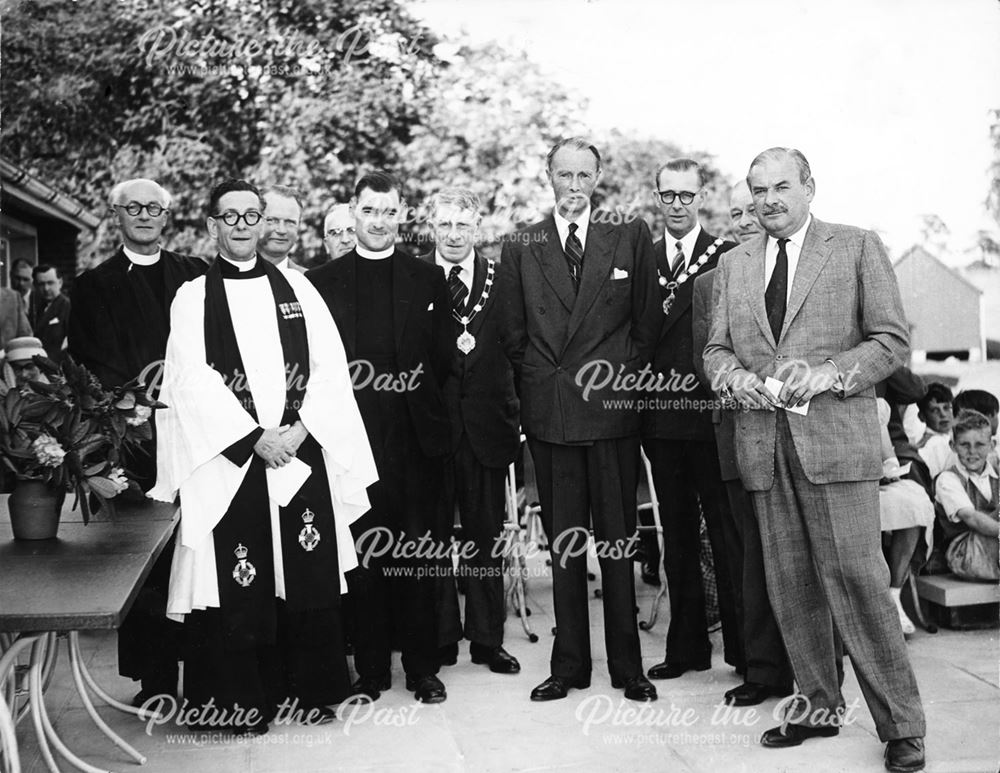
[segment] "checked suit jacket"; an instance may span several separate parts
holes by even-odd
[[[579,290],[576,294],[553,216],[517,232],[504,244],[497,291],[505,317],[504,344],[515,371],[521,402],[521,422],[525,435],[548,443],[571,445],[637,435],[640,417],[631,400],[641,396],[627,389],[615,389],[611,378],[603,388],[584,389],[591,375],[603,377],[637,372],[651,360],[663,316],[657,289],[655,260],[648,228],[643,221],[613,222],[621,217],[601,212],[593,213],[585,242]]]
[[[881,471],[879,427],[874,386],[903,363],[908,353],[908,329],[893,269],[877,234],[855,227],[825,223],[813,217],[807,230],[790,291],[779,342],[775,342],[765,311],[765,235],[736,247],[721,259],[715,280],[718,300],[704,357],[706,375],[714,383],[723,384],[730,371],[743,367],[763,379],[771,375],[783,381],[800,362],[814,369],[830,358],[843,376],[843,397],[830,390],[814,397],[805,416],[786,411],[789,430],[807,479],[813,484],[880,479]],[[749,491],[769,490],[774,480],[776,412],[753,410],[736,414],[736,457],[742,480]]]

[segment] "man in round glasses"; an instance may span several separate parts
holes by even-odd
[[[324,235],[323,242],[330,259],[335,260],[345,255],[356,247],[357,242],[355,232],[355,219],[349,204],[336,204],[329,211],[324,220]]]
[[[156,397],[169,328],[169,309],[179,286],[203,273],[208,265],[202,260],[162,249],[161,241],[171,205],[171,195],[155,181],[141,178],[122,181],[112,188],[109,198],[111,214],[117,219],[123,243],[106,261],[80,275],[74,283],[68,339],[69,352],[76,361],[89,369],[107,389],[120,386],[135,378],[141,378]],[[176,626],[165,618],[167,588],[173,548],[172,540],[156,563],[137,603],[119,630],[119,667],[121,675],[141,680],[141,691],[136,697],[137,705],[158,694],[176,695],[178,680]],[[154,436],[124,461],[127,472],[143,491],[150,489],[155,481],[156,463],[155,416],[149,420]]]
[[[263,189],[262,196],[265,203],[264,225],[258,248],[260,255],[276,266],[284,270],[294,270],[304,273],[307,269],[291,259],[291,254],[297,244],[301,220],[302,206],[301,198],[297,190],[288,186],[274,185]]]
[[[675,679],[690,670],[706,670],[711,667],[711,650],[701,569],[700,521],[704,513],[713,555],[726,662],[743,671],[743,654],[737,630],[736,608],[723,531],[724,519],[731,519],[721,479],[710,406],[714,395],[698,381],[694,363],[692,327],[692,292],[695,278],[716,266],[721,254],[736,245],[701,228],[697,214],[705,199],[703,170],[694,159],[680,158],[666,162],[656,173],[654,195],[666,218],[665,234],[654,245],[665,319],[653,361],[653,371],[678,388],[660,393],[655,408],[642,412],[643,447],[651,462],[663,533],[664,563],[671,608],[664,661],[647,671],[652,679]],[[648,558],[646,573],[659,567],[655,540],[646,539],[645,550]]]
[[[257,188],[245,180],[226,180],[211,191],[207,228],[219,252],[211,269],[179,290],[171,311],[172,328],[166,354],[157,484],[149,496],[171,502],[179,491],[183,505],[176,557],[171,573],[168,615],[184,622],[184,698],[191,711],[188,727],[217,731],[222,721],[243,732],[262,734],[275,714],[283,721],[323,722],[334,718],[328,706],[348,698],[350,688],[340,616],[341,597],[355,557],[349,524],[369,509],[365,488],[376,480],[375,466],[355,398],[339,333],[322,299],[300,272],[279,269],[256,253],[266,209]],[[219,710],[228,718],[215,723]]]

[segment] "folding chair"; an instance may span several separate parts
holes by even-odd
[[[651,464],[644,452],[640,448],[640,453],[649,490],[650,502],[638,504],[638,510],[652,510],[653,526],[647,526],[641,525],[637,526],[637,531],[645,533],[655,530],[661,558],[657,568],[660,579],[660,586],[652,602],[648,619],[639,621],[639,628],[644,631],[648,631],[652,629],[657,619],[660,605],[667,589],[666,577],[662,558],[664,554],[663,531],[660,520],[658,500],[653,482]]]
[[[531,612],[526,603],[526,591],[528,575],[526,559],[529,546],[545,544],[537,538],[544,534],[540,518],[541,509],[537,502],[537,491],[534,479],[533,465],[525,447],[525,484],[519,495],[517,487],[515,466],[513,462],[509,465],[505,488],[507,517],[503,530],[504,548],[504,570],[507,601],[520,618],[524,631],[530,642],[535,643],[539,637],[532,630],[528,621]],[[522,434],[520,442],[524,443],[525,438]]]

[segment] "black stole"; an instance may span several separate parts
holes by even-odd
[[[249,469],[230,506],[213,531],[221,607],[226,637],[232,647],[239,648],[275,641],[275,591],[270,518],[263,460],[254,454]],[[220,257],[206,274],[204,330],[207,363],[218,372],[249,415],[258,420],[234,328],[223,280],[268,278],[273,298],[286,375],[286,394],[282,424],[296,422],[309,378],[309,354],[306,324],[294,291],[281,271],[259,256],[253,269],[243,272]],[[290,610],[325,608],[338,604],[340,594],[333,512],[321,449],[310,436],[300,447],[299,455],[312,469],[312,474],[286,507],[278,508],[284,573],[286,602]],[[235,549],[242,544],[247,561],[256,569],[256,577],[244,587],[233,576],[240,559]],[[306,550],[300,535],[309,526],[321,536],[311,551]]]

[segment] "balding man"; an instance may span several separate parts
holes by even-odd
[[[897,613],[889,591],[889,571],[880,550],[878,485],[881,469],[875,385],[898,368],[908,355],[908,330],[892,266],[876,233],[858,228],[821,222],[809,213],[816,186],[807,160],[799,150],[771,147],[752,161],[746,177],[765,236],[735,247],[720,264],[712,326],[704,354],[705,372],[721,393],[734,397],[744,409],[736,416],[736,458],[744,485],[751,491],[760,528],[769,594],[800,692],[781,726],[764,732],[761,744],[774,748],[793,746],[811,738],[837,735],[844,718],[845,703],[836,680],[834,629],[841,634],[880,739],[886,743],[885,766],[894,772],[923,770],[925,719]]]
[[[109,204],[121,230],[122,244],[107,261],[79,276],[74,284],[69,330],[69,351],[76,361],[90,369],[106,388],[116,387],[140,376],[158,393],[158,370],[165,354],[171,304],[180,285],[204,273],[208,265],[201,260],[161,249],[161,239],[172,201],[170,194],[155,181],[140,178],[123,181],[112,188]],[[177,657],[170,624],[165,618],[166,593],[172,549],[172,543],[154,566],[140,599],[119,631],[119,664],[121,675],[142,680],[142,690],[135,700],[140,706],[148,697],[163,693],[175,695],[177,683]],[[124,458],[126,469],[145,492],[155,483],[156,461],[155,435],[136,453]]]
[[[265,205],[263,228],[258,247],[259,254],[270,263],[283,270],[293,270],[304,273],[307,269],[291,259],[291,254],[297,244],[302,212],[301,196],[295,188],[281,185],[274,185],[263,189],[262,194]]]
[[[792,676],[791,669],[767,595],[759,529],[753,510],[751,498],[741,483],[735,459],[735,416],[731,405],[717,407],[712,413],[721,475],[730,507],[730,517],[723,520],[726,547],[730,557],[736,601],[737,629],[745,657],[744,683],[726,692],[724,698],[726,703],[737,706],[757,705],[769,697],[792,693]],[[704,374],[702,355],[711,325],[716,271],[713,269],[695,278],[693,293],[693,320],[694,364],[703,383],[710,385]],[[745,180],[740,180],[732,189],[729,212],[731,224],[740,244],[746,244],[763,234],[755,213],[753,200]]]
[[[355,248],[357,242],[355,234],[355,218],[350,206],[346,204],[336,204],[329,211],[324,219],[323,242],[330,259],[335,260],[345,255]]]

